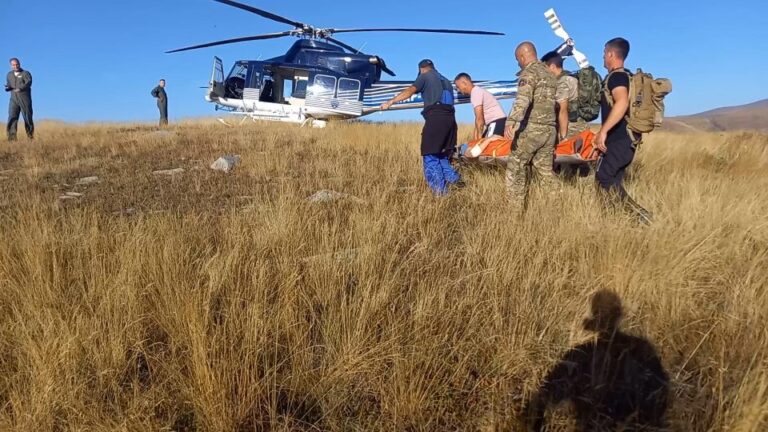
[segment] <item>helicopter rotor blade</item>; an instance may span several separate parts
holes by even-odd
[[[565,41],[571,39],[568,33],[566,32],[561,23],[553,8],[551,8],[544,13],[545,17],[549,23],[554,33]]]
[[[325,37],[326,40],[337,45],[350,51],[355,54],[360,53],[358,49],[338,40],[334,38],[330,37]]]
[[[589,62],[586,56],[586,55],[579,51],[574,48],[573,51],[573,56],[580,68],[585,68],[589,66]]]
[[[186,47],[165,52],[167,54],[191,50],[228,44],[250,41],[278,38],[293,35],[291,31],[252,36],[250,36],[230,39],[212,42],[193,46]]]
[[[564,42],[556,51],[563,56],[573,56],[580,68],[585,68],[589,66],[589,62],[585,54],[575,49],[575,42],[570,36],[564,28],[555,11],[551,8],[544,13],[545,17],[549,23],[555,35],[563,39]]]
[[[378,59],[379,65],[382,71],[393,77],[397,76],[396,75],[395,72],[388,68],[385,62],[381,57],[377,56],[375,57]]]
[[[434,33],[460,34],[477,35],[505,36],[505,33],[487,31],[469,30],[441,29],[406,28],[359,28],[357,29],[326,29],[330,34],[341,33],[364,32],[411,32]]]
[[[249,5],[230,0],[214,0],[214,1],[244,10],[261,16],[268,19],[282,23],[294,26],[298,28],[303,28],[307,26],[303,23],[286,18]]]

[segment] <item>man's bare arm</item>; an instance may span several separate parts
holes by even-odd
[[[614,104],[607,119],[601,128],[601,132],[605,131],[606,132],[610,130],[618,124],[623,119],[626,114],[629,102],[628,93],[628,87],[621,86],[613,89],[611,93],[614,101]]]
[[[399,94],[393,98],[381,105],[381,109],[386,110],[396,103],[406,100],[413,96],[417,92],[417,88],[414,86],[410,86],[405,89]]]
[[[559,137],[558,141],[561,141],[567,138],[567,133],[569,124],[568,105],[568,99],[558,102],[558,119]]]
[[[594,145],[600,152],[604,153],[608,150],[604,142],[607,138],[607,133],[623,119],[626,113],[629,103],[628,88],[624,86],[614,87],[611,93],[614,103],[608,117],[601,127],[597,135]]]
[[[481,138],[485,127],[484,110],[482,105],[474,108],[475,116],[475,128],[474,139],[476,140]]]

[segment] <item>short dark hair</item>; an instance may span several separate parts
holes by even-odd
[[[19,59],[14,57],[12,58],[10,58],[9,63],[14,62],[12,61],[17,61],[15,62],[20,63]]]
[[[434,63],[429,59],[423,59],[418,63],[419,68],[433,68],[434,70]]]
[[[623,60],[627,58],[630,51],[630,44],[625,38],[618,37],[608,41],[605,45],[605,47],[613,51]]]
[[[542,62],[548,65],[554,65],[558,68],[562,69],[564,61],[561,55],[555,51],[550,51],[544,55],[541,59]]]
[[[463,73],[459,73],[454,79],[454,82],[464,78],[471,82],[472,82],[472,78],[471,77],[468,73],[462,72]]]

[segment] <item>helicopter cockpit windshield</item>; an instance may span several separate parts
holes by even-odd
[[[248,62],[236,62],[226,79],[225,84],[225,97],[229,98],[242,99],[243,97],[243,92],[245,88],[248,66]]]

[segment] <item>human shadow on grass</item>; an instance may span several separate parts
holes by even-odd
[[[524,411],[525,420],[530,431],[544,431],[546,409],[567,401],[571,403],[575,411],[576,423],[580,431],[666,431],[665,414],[668,403],[669,379],[652,344],[645,339],[622,333],[619,328],[622,312],[621,300],[613,291],[601,290],[591,298],[592,317],[584,321],[584,329],[596,333],[596,340],[571,348],[547,375],[538,391],[528,403]]]

